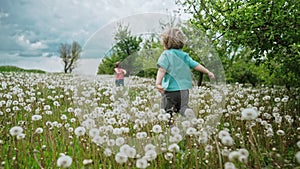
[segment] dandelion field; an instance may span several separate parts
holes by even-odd
[[[174,126],[168,127],[169,116],[160,107],[160,95],[154,86],[154,80],[135,77],[129,77],[125,80],[129,83],[123,88],[115,88],[112,76],[102,76],[95,78],[83,78],[76,75],[21,73],[0,73],[0,168],[97,168],[108,169],[147,168],[151,169],[158,168],[223,168],[227,169],[238,168],[300,168],[300,106],[299,102],[300,88],[287,89],[279,86],[271,87],[263,86],[255,87],[239,84],[226,85],[225,98],[216,105],[213,87],[208,84],[190,89],[190,106],[196,115],[183,119],[179,114],[174,117]],[[217,115],[217,121],[212,121],[213,125],[209,123],[212,114]]]

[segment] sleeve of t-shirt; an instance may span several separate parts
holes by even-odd
[[[167,56],[167,55],[164,51],[160,56],[157,62],[157,66],[160,67],[161,67],[166,70],[167,70],[168,66],[169,66],[169,62]]]
[[[199,63],[195,61],[188,55],[187,56],[187,62],[190,68],[195,68]]]

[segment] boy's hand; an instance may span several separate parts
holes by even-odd
[[[164,93],[164,88],[160,85],[156,85],[157,88],[160,93]]]
[[[213,73],[212,72],[208,72],[207,75],[208,75],[210,79],[215,79],[215,77]]]

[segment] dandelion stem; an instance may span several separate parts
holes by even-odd
[[[214,139],[215,137],[215,141],[217,149],[219,160],[219,168],[222,169],[223,169],[222,160],[222,159],[219,146],[217,138],[217,135],[215,135]]]

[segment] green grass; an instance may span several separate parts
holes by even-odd
[[[37,73],[46,73],[45,71],[36,69],[25,69],[14,66],[0,66],[0,72],[22,72]]]

